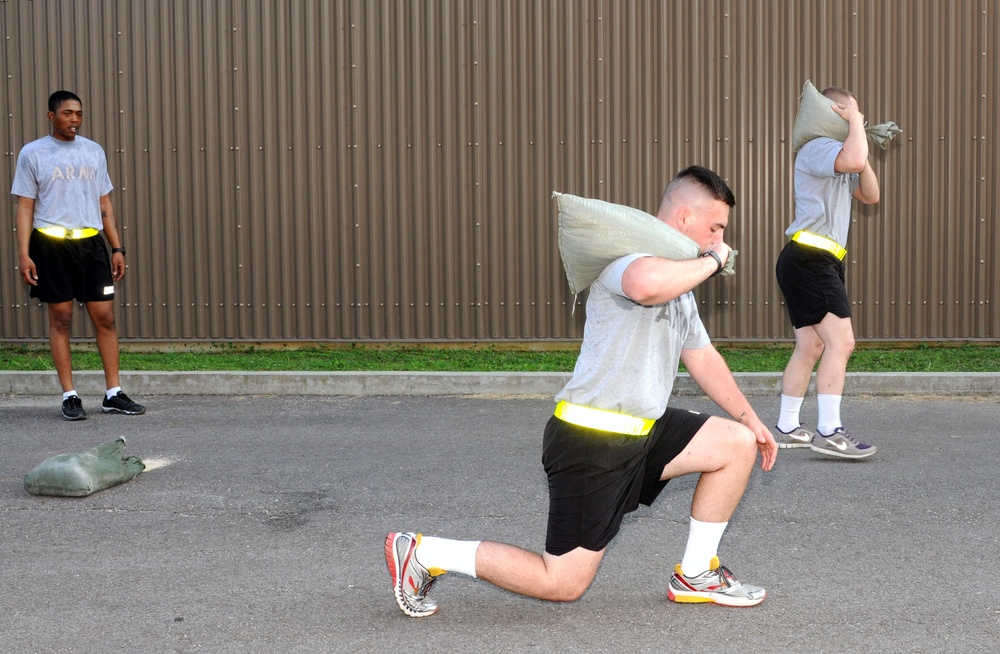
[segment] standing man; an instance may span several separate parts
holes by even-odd
[[[851,217],[851,197],[865,204],[876,204],[880,198],[879,182],[868,160],[869,150],[864,118],[854,94],[840,87],[829,87],[821,94],[834,101],[833,110],[849,123],[849,132],[843,143],[828,137],[815,138],[801,147],[796,156],[794,171],[795,220],[785,232],[791,239],[779,256],[776,267],[777,280],[784,298],[795,333],[795,349],[783,374],[780,416],[777,424],[779,448],[809,447],[814,452],[841,458],[860,459],[874,455],[878,448],[859,441],[844,428],[840,413],[848,361],[855,344],[850,307],[845,285],[844,259]],[[818,406],[817,432],[812,432],[800,423],[799,414],[817,360],[819,364],[816,381]]]
[[[119,379],[119,348],[113,308],[114,284],[126,273],[125,248],[121,245],[114,212],[109,195],[113,188],[108,174],[105,154],[100,145],[78,134],[83,118],[82,103],[78,96],[68,91],[58,91],[49,96],[47,116],[52,125],[52,134],[26,144],[19,154],[11,194],[17,196],[16,221],[20,275],[29,286],[30,296],[48,304],[50,349],[63,392],[62,413],[66,420],[82,420],[87,416],[73,383],[69,333],[74,300],[84,303],[96,331],[96,342],[102,361],[107,388],[101,411],[132,415],[145,413],[145,407],[134,402],[121,390]],[[105,238],[113,250],[109,261]]]
[[[384,548],[397,604],[410,617],[426,617],[438,609],[426,596],[435,579],[449,570],[482,579],[512,592],[549,601],[574,601],[583,595],[593,580],[606,547],[619,531],[623,516],[643,504],[650,505],[670,479],[689,474],[700,474],[693,498],[686,552],[667,583],[667,597],[675,602],[752,606],[764,601],[766,590],[740,581],[719,562],[717,552],[721,537],[746,488],[759,448],[762,469],[771,470],[778,449],[773,437],[740,391],[726,363],[713,346],[699,316],[692,289],[722,269],[732,250],[722,239],[735,198],[725,181],[709,169],[693,166],[681,171],[665,189],[656,218],[692,238],[703,252],[697,259],[674,261],[636,252],[610,263],[590,288],[583,342],[572,378],[556,397],[556,409],[545,428],[542,456],[548,478],[550,501],[545,553],[540,554],[497,542],[458,541],[405,532],[388,534]],[[705,393],[737,421],[667,407],[680,360]]]

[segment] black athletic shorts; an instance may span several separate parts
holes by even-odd
[[[82,239],[61,239],[48,236],[33,229],[29,242],[29,255],[35,263],[39,285],[29,287],[31,297],[46,303],[58,303],[76,300],[85,302],[112,300],[114,296],[114,285],[111,273],[111,266],[105,240],[100,234]]]
[[[550,504],[545,552],[559,556],[579,547],[598,552],[606,547],[618,532],[625,514],[636,510],[640,503],[650,506],[668,482],[660,480],[663,467],[681,453],[710,416],[686,410],[668,408],[647,436],[631,436],[576,426],[553,416],[546,425],[543,444],[543,464],[548,477]]]
[[[796,329],[819,324],[829,312],[841,318],[851,318],[851,311],[845,284],[844,264],[830,252],[791,241],[782,250],[777,260],[776,269],[777,282],[784,297],[791,323]]]

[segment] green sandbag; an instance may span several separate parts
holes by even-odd
[[[835,101],[823,95],[813,84],[811,80],[807,80],[803,87],[798,111],[794,122],[792,142],[793,152],[797,152],[806,143],[816,138],[828,137],[844,143],[849,133],[849,123],[832,109]],[[885,150],[891,139],[903,132],[895,122],[889,122],[865,127],[867,137]]]
[[[132,479],[146,468],[142,460],[134,456],[124,457],[125,438],[118,438],[113,442],[95,447],[83,452],[56,455],[39,464],[24,477],[25,490],[36,495],[82,497]]]
[[[692,259],[699,255],[700,249],[695,241],[651,215],[640,210],[600,200],[584,198],[568,194],[554,193],[558,208],[558,245],[571,292],[575,295],[589,286],[612,261],[629,254],[642,253],[674,260]],[[734,261],[737,251],[733,250],[720,275],[734,275]]]

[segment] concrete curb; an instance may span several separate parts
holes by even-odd
[[[569,373],[380,372],[164,372],[122,371],[122,383],[128,393],[140,397],[147,395],[453,395],[553,396],[569,378]],[[849,373],[845,395],[864,396],[1000,396],[1000,373]],[[53,371],[33,372],[0,371],[0,394],[25,395],[52,395],[61,393]],[[735,376],[747,396],[780,394],[781,373],[740,373]],[[77,390],[82,395],[100,395],[104,390],[103,372],[98,371],[81,371],[74,374]],[[681,374],[675,384],[675,396],[695,396],[703,394],[687,374]]]

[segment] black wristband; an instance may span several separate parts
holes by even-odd
[[[120,253],[124,255],[125,255],[126,251],[127,250],[123,247],[120,247],[116,248],[112,248],[112,253]]]
[[[706,257],[710,256],[715,259],[717,265],[717,269],[711,276],[713,277],[719,274],[722,270],[724,266],[723,262],[719,254],[713,251],[709,250],[702,253],[698,257]]]

